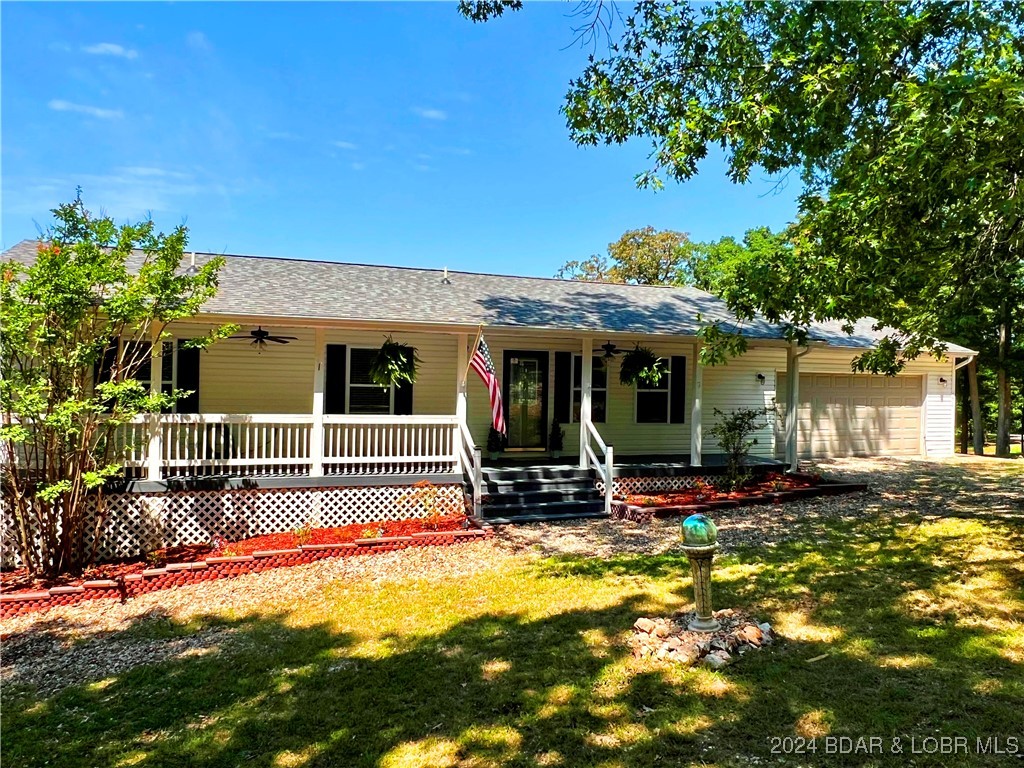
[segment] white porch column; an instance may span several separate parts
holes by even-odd
[[[579,421],[580,431],[579,467],[585,469],[588,465],[588,459],[586,453],[589,437],[587,426],[591,423],[592,413],[592,339],[588,337],[582,340],[581,351],[581,405]]]
[[[159,413],[151,413],[149,420],[149,436],[147,451],[147,481],[160,481],[161,475],[163,452],[163,437]],[[154,328],[151,333],[150,372],[150,393],[157,396],[162,390],[162,343],[160,339],[158,330]]]
[[[700,361],[700,344],[696,343],[694,348],[695,354],[692,410],[691,415],[691,450],[690,465],[697,467],[702,466],[702,409],[703,387],[703,366]]]
[[[456,336],[457,348],[456,385],[456,391],[455,412],[459,426],[456,430],[453,439],[453,449],[455,453],[459,469],[464,472],[470,471],[468,467],[463,466],[462,453],[458,446],[463,442],[463,437],[459,432],[464,426],[468,431],[468,405],[466,376],[468,364],[468,334],[463,333]],[[481,491],[474,486],[474,498]]]
[[[787,396],[785,426],[785,460],[789,471],[798,471],[798,454],[797,435],[799,392],[799,376],[800,358],[803,354],[798,352],[796,341],[791,341],[787,351],[787,364],[786,368],[787,384]]]
[[[325,379],[326,369],[326,336],[325,329],[317,326],[314,330],[314,352],[315,358],[313,384],[312,423],[309,443],[310,459],[310,477],[322,477],[324,473],[323,458],[324,434]]]
[[[463,333],[457,335],[457,349],[456,394],[455,413],[461,424],[467,424],[468,412],[467,385],[466,378],[468,362],[468,334]]]

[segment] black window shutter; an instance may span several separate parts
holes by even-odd
[[[177,413],[199,413],[200,349],[183,347],[183,340],[179,340],[177,354],[177,374],[175,385],[176,389],[189,390],[192,394],[178,400],[176,404]]]
[[[686,356],[671,356],[669,385],[670,389],[670,423],[686,423],[686,410],[685,388],[686,378]]]
[[[328,414],[344,414],[346,411],[345,407],[347,382],[346,369],[346,357],[347,349],[346,345],[328,344],[326,350],[325,388],[324,399],[324,412]]]
[[[413,384],[408,382],[403,382],[395,387],[394,398],[394,415],[413,415]]]
[[[569,424],[572,399],[572,352],[555,352],[554,403],[554,413],[553,418],[561,424]]]
[[[94,384],[104,383],[110,381],[111,377],[111,369],[116,362],[117,348],[117,342],[112,340],[111,345],[106,347],[98,360],[94,363],[93,380]]]

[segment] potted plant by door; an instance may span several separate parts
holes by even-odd
[[[557,418],[552,420],[549,438],[549,448],[552,458],[560,458],[563,447],[565,433],[561,426]]]
[[[487,443],[487,450],[491,460],[497,460],[504,446],[504,435],[491,426],[488,436]]]

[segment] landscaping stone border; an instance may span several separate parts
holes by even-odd
[[[87,581],[79,586],[58,586],[47,590],[0,595],[0,619],[36,611],[44,611],[55,606],[75,604],[96,599],[118,599],[123,602],[145,593],[212,580],[229,578],[276,568],[310,563],[324,558],[369,555],[415,547],[448,546],[493,536],[493,530],[488,526],[466,530],[417,533],[407,536],[358,539],[351,543],[301,545],[294,549],[255,552],[245,556],[209,557],[195,562],[175,563],[114,579]]]
[[[611,512],[613,518],[640,523],[648,523],[653,517],[661,518],[713,512],[718,509],[729,509],[744,506],[775,504],[824,496],[831,496],[867,491],[867,484],[841,482],[823,483],[816,486],[768,493],[736,499],[721,499],[687,505],[648,507],[627,504],[621,501],[613,502]]]

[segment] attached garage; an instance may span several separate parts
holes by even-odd
[[[922,377],[915,375],[884,376],[856,374],[806,373],[799,376],[798,446],[800,458],[814,458],[865,455],[908,455],[922,453],[922,432],[924,389]],[[784,419],[777,419],[776,447],[784,453]],[[784,375],[779,377],[778,404],[786,403],[786,384]]]

